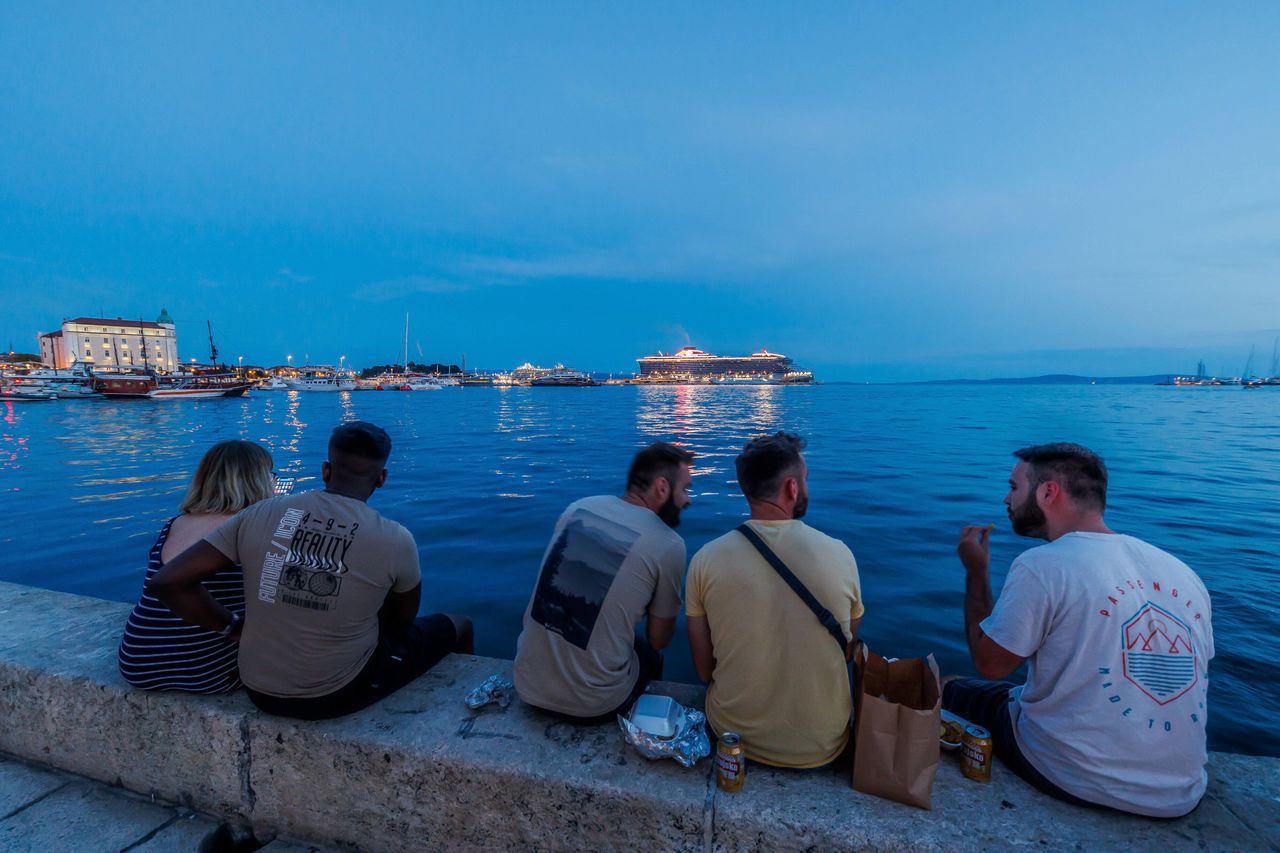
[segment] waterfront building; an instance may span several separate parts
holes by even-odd
[[[64,369],[77,362],[100,367],[148,367],[169,372],[176,370],[181,363],[177,350],[175,325],[167,310],[163,310],[155,322],[87,317],[64,320],[59,330],[39,335],[41,361],[49,367]]]

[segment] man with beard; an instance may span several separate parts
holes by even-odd
[[[737,732],[749,759],[780,767],[813,768],[832,763],[847,746],[852,705],[847,666],[864,610],[856,561],[846,545],[801,522],[808,505],[807,466],[802,454],[805,442],[796,435],[782,432],[750,440],[736,460],[738,481],[751,513],[743,527],[712,541],[697,552],[690,564],[686,611],[690,645],[697,672],[709,685],[706,696],[707,718],[713,733]],[[783,563],[827,613],[824,625],[771,563],[762,546]]]
[[[1055,443],[1019,449],[1004,502],[1015,534],[1049,541],[1018,556],[1008,572],[999,601],[994,604],[989,581],[989,527],[968,526],[962,532],[958,552],[966,571],[965,624],[972,659],[982,678],[951,678],[944,689],[943,707],[991,732],[996,755],[1016,773],[1047,794],[1081,805],[1101,806],[1152,817],[1179,817],[1196,807],[1207,785],[1205,731],[1209,660],[1214,656],[1209,595],[1197,575],[1179,559],[1135,538],[1111,531],[1103,520],[1109,475],[1101,457],[1077,444]],[[1019,687],[1004,679],[1027,660],[1027,683]]]
[[[693,453],[662,441],[638,451],[631,464],[624,496],[593,496],[572,503],[559,517],[524,618],[514,666],[514,683],[519,695],[526,703],[575,724],[592,725],[613,722],[617,714],[625,714],[651,681],[662,677],[663,661],[660,651],[671,641],[680,607],[686,553],[684,541],[674,530],[689,499]],[[644,639],[636,636],[636,627],[646,620]]]

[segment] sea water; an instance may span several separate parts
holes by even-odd
[[[1198,573],[1211,593],[1217,657],[1211,662],[1209,737],[1212,749],[1278,755],[1271,715],[1280,704],[1280,683],[1272,647],[1280,635],[1280,613],[1274,593],[1280,577],[1280,389],[1186,388],[1143,386],[821,386],[803,387],[456,388],[434,393],[374,392],[340,393],[256,392],[242,399],[147,401],[68,400],[49,403],[0,403],[0,579],[121,601],[136,600],[149,549],[165,519],[174,514],[201,453],[215,441],[244,437],[268,447],[281,475],[298,477],[298,489],[317,488],[328,432],[340,420],[361,418],[383,425],[395,441],[388,480],[370,504],[412,531],[418,542],[424,578],[424,609],[469,614],[475,621],[478,653],[510,658],[551,528],[564,505],[585,495],[622,493],[630,454],[653,439],[677,440],[697,453],[692,503],[679,526],[690,553],[740,522],[746,509],[735,482],[733,459],[747,437],[784,428],[806,437],[811,502],[806,522],[847,542],[858,560],[866,608],[860,634],[882,655],[937,655],[942,671],[971,673],[963,633],[963,572],[954,551],[961,525],[992,523],[992,581],[997,595],[1012,558],[1037,543],[1012,534],[1001,503],[1016,448],[1059,439],[1083,443],[1105,456],[1112,474],[1107,521],[1113,529],[1145,539],[1179,556]],[[666,678],[696,682],[682,627],[666,654]]]

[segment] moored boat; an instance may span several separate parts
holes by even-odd
[[[328,392],[351,391],[357,389],[357,382],[351,375],[340,373],[332,367],[326,366],[308,366],[303,369],[298,377],[285,380],[286,384],[290,390],[312,392]]]
[[[93,390],[108,398],[121,399],[199,399],[242,396],[251,386],[251,382],[237,378],[231,372],[214,369],[187,370],[177,373],[161,373],[149,370],[94,372]]]
[[[57,393],[46,389],[21,389],[11,386],[0,387],[0,401],[21,402],[51,401],[58,399]]]
[[[407,391],[434,391],[443,390],[444,386],[432,377],[416,377],[411,378],[399,385],[395,386],[396,390]]]
[[[561,367],[557,367],[548,374],[530,381],[530,386],[541,387],[593,387],[601,384],[593,379],[587,373]]]

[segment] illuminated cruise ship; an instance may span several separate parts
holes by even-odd
[[[735,384],[811,384],[814,376],[810,371],[797,370],[787,356],[762,349],[747,356],[717,356],[688,345],[673,354],[660,353],[638,359],[640,373],[636,381],[650,383]]]

